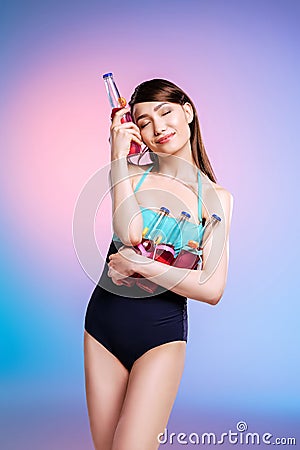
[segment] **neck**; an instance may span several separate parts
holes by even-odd
[[[159,173],[167,176],[173,178],[177,178],[183,181],[197,181],[197,176],[198,168],[195,163],[193,159],[190,144],[188,141],[188,145],[179,150],[175,153],[171,155],[158,154],[159,160]]]

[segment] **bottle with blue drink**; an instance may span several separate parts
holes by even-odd
[[[147,257],[152,258],[155,247],[155,243],[160,234],[159,228],[160,229],[162,228],[167,216],[169,215],[169,209],[163,206],[160,209],[159,213],[155,215],[149,225],[143,229],[142,236],[142,241],[137,245],[132,248],[139,254]],[[125,286],[130,287],[134,285],[136,281],[136,278],[141,278],[141,274],[136,273],[129,277],[125,278],[121,281]]]

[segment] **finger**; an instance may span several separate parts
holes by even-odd
[[[131,107],[124,107],[126,108],[122,108],[115,113],[113,119],[112,118],[112,123],[121,123],[121,118],[128,112],[130,112]]]
[[[140,130],[139,127],[132,122],[125,122],[120,124],[118,123],[112,123],[110,128],[112,132],[113,131],[117,132],[124,129],[136,130],[135,131],[139,134],[140,134]]]
[[[142,138],[140,134],[139,130],[137,130],[129,128],[126,131],[131,139],[137,142],[141,145],[143,144]]]
[[[127,113],[125,112],[128,112],[132,109],[128,106],[124,107],[120,109],[117,111],[116,112],[114,115],[114,117],[122,116],[123,115]]]
[[[131,140],[138,144],[140,146],[144,145],[143,144],[143,141],[140,139],[134,136],[133,136]]]
[[[143,142],[142,139],[141,135],[139,131],[131,127],[129,127],[125,128],[120,126],[116,126],[112,128],[111,129],[111,135],[112,137],[116,137],[118,135],[128,136],[132,139],[137,139],[141,142]]]
[[[139,135],[137,135],[134,133],[129,132],[128,134],[128,138],[131,140],[135,141],[136,142],[140,145],[142,146],[143,144],[144,143]]]

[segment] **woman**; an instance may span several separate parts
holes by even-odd
[[[115,114],[111,127],[111,173],[114,239],[111,244],[101,278],[92,295],[86,312],[84,338],[86,390],[88,410],[92,436],[96,450],[153,450],[159,447],[158,435],[164,432],[175,400],[184,366],[187,337],[187,297],[216,306],[222,296],[226,284],[229,250],[229,231],[232,213],[233,197],[229,192],[217,184],[201,138],[199,123],[195,107],[189,97],[177,86],[167,80],[155,79],[140,84],[135,90],[129,103],[130,108],[124,108]],[[190,237],[200,238],[205,220],[216,212],[221,218],[221,222],[214,230],[213,236],[204,247],[202,270],[194,270],[172,267],[137,254],[131,247],[141,242],[143,228],[161,206],[167,207],[175,218],[184,210],[190,213],[191,219]],[[126,160],[131,140],[148,147],[152,162],[147,168],[129,165]],[[122,279],[136,273],[150,279],[160,286],[153,296],[135,286],[131,288],[122,286]],[[121,117],[130,109],[134,123],[121,123]]]

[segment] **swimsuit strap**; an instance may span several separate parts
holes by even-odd
[[[200,174],[200,170],[198,170],[198,216],[200,224],[201,226],[202,224],[202,183]],[[135,188],[134,192],[137,192],[140,187],[145,179],[148,173],[153,169],[154,165],[154,164],[148,168],[144,173],[137,184]]]
[[[198,170],[198,214],[200,225],[202,225],[202,185],[200,173],[200,170]]]
[[[151,171],[154,166],[153,164],[151,167],[150,167],[146,170],[137,184],[134,190],[134,192],[138,192],[137,191],[140,187],[148,173]]]

